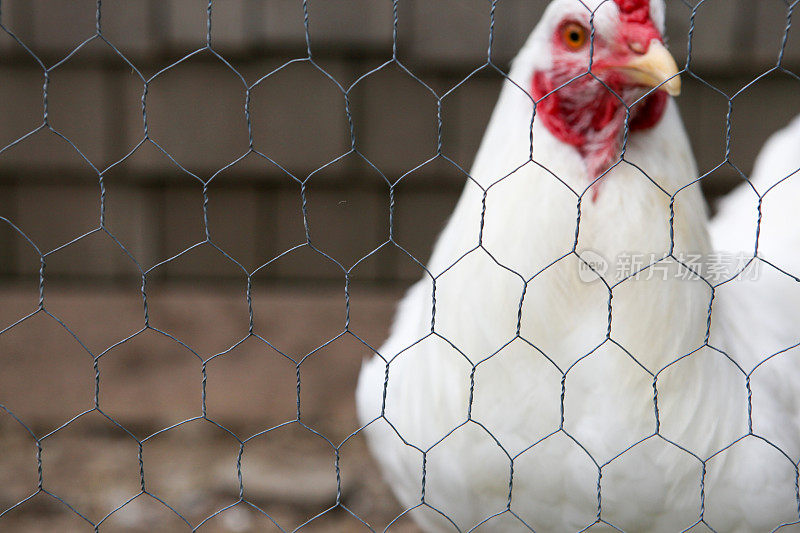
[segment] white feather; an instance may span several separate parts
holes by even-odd
[[[770,263],[754,260],[739,276],[718,287],[713,310],[710,343],[731,357],[742,368],[738,373],[742,382],[749,373],[752,393],[752,434],[734,447],[720,460],[719,486],[726,487],[717,498],[710,501],[709,513],[723,517],[728,514],[724,507],[726,500],[738,502],[742,510],[741,522],[737,525],[733,517],[726,523],[747,530],[761,529],[780,520],[790,523],[798,520],[795,464],[800,453],[800,397],[797,384],[800,377],[800,350],[794,348],[800,340],[800,285],[796,278],[800,273],[800,230],[796,222],[797,205],[800,200],[800,181],[796,176],[800,167],[800,117],[768,140],[758,157],[749,183],[742,184],[720,202],[718,213],[710,225],[710,234],[720,258],[734,265],[754,256],[758,233],[758,256]],[[760,226],[758,219],[758,195],[763,196]],[[730,278],[738,269],[728,268]],[[745,382],[738,387],[746,391]]]

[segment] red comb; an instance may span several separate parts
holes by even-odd
[[[622,18],[628,21],[633,22],[646,23],[649,19],[650,14],[649,11],[649,0],[613,0],[618,6]]]

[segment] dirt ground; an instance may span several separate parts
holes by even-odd
[[[93,523],[106,532],[187,531],[204,521],[199,531],[241,532],[293,530],[323,512],[300,531],[325,532],[370,531],[342,507],[334,507],[337,491],[334,449],[339,448],[341,503],[378,532],[403,511],[385,486],[360,434],[342,443],[357,427],[353,393],[361,360],[370,350],[344,331],[345,305],[343,291],[325,288],[317,290],[261,290],[253,293],[253,332],[261,337],[249,336],[249,313],[243,288],[194,286],[190,288],[148,288],[149,329],[145,329],[144,310],[140,290],[45,288],[45,312],[37,313],[0,334],[0,442],[0,513],[0,531],[94,531]],[[353,290],[350,329],[377,349],[386,335],[399,290]],[[38,295],[34,287],[1,290],[0,331],[37,309]],[[41,445],[42,491],[38,491],[36,437]],[[298,407],[296,360],[300,363],[300,419],[306,427],[294,421]],[[391,531],[417,531],[406,517],[392,526]]]

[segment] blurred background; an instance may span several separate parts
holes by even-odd
[[[103,39],[96,36],[98,5],[94,0],[3,0],[0,8],[0,218],[0,329],[0,512],[3,531],[94,531],[180,531],[202,524],[202,531],[290,531],[315,517],[302,531],[356,531],[383,530],[400,512],[367,454],[360,433],[341,444],[357,428],[352,396],[361,359],[371,351],[346,329],[345,270],[350,270],[349,330],[376,350],[386,336],[394,306],[404,288],[423,274],[421,267],[394,246],[378,247],[389,238],[389,184],[403,178],[394,191],[394,239],[422,263],[457,199],[500,88],[502,76],[487,64],[489,0],[400,0],[397,5],[397,58],[414,76],[393,64],[373,71],[392,57],[394,8],[390,0],[309,0],[308,12],[311,61],[290,61],[308,57],[302,0],[219,0],[212,5],[209,49],[209,4],[201,0],[102,0],[99,22]],[[669,46],[680,64],[686,61],[689,29],[694,19],[691,59],[679,103],[710,202],[742,181],[766,137],[800,111],[800,80],[786,73],[773,71],[786,30],[791,2],[784,0],[667,0]],[[496,5],[492,62],[504,71],[547,4],[545,0],[499,0]],[[800,73],[800,43],[795,31],[789,32],[782,66]],[[437,97],[441,103],[443,157],[432,160],[437,148]],[[339,449],[341,501],[354,515],[336,504],[335,448]],[[300,183],[304,186],[309,234],[320,254],[307,245]],[[416,531],[408,519],[401,518],[391,530]],[[356,148],[372,165],[352,151],[347,101]],[[730,165],[725,162],[730,108]],[[298,390],[302,426],[296,422]]]

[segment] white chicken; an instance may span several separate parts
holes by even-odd
[[[590,526],[637,531],[680,531],[702,520],[721,531],[770,529],[797,518],[794,492],[781,484],[797,469],[769,452],[735,456],[742,445],[724,449],[748,431],[745,377],[723,354],[705,345],[713,290],[691,258],[710,256],[706,208],[698,186],[693,156],[672,96],[680,91],[678,68],[662,43],[664,0],[553,0],[513,63],[463,193],[433,252],[426,276],[409,290],[399,307],[389,339],[362,368],[357,391],[358,412],[371,449],[400,503],[425,531],[463,531],[479,526],[486,531],[578,531]],[[743,458],[752,460],[735,478],[721,473],[721,463],[739,464]],[[755,479],[776,481],[775,487],[755,486],[737,491]]]

